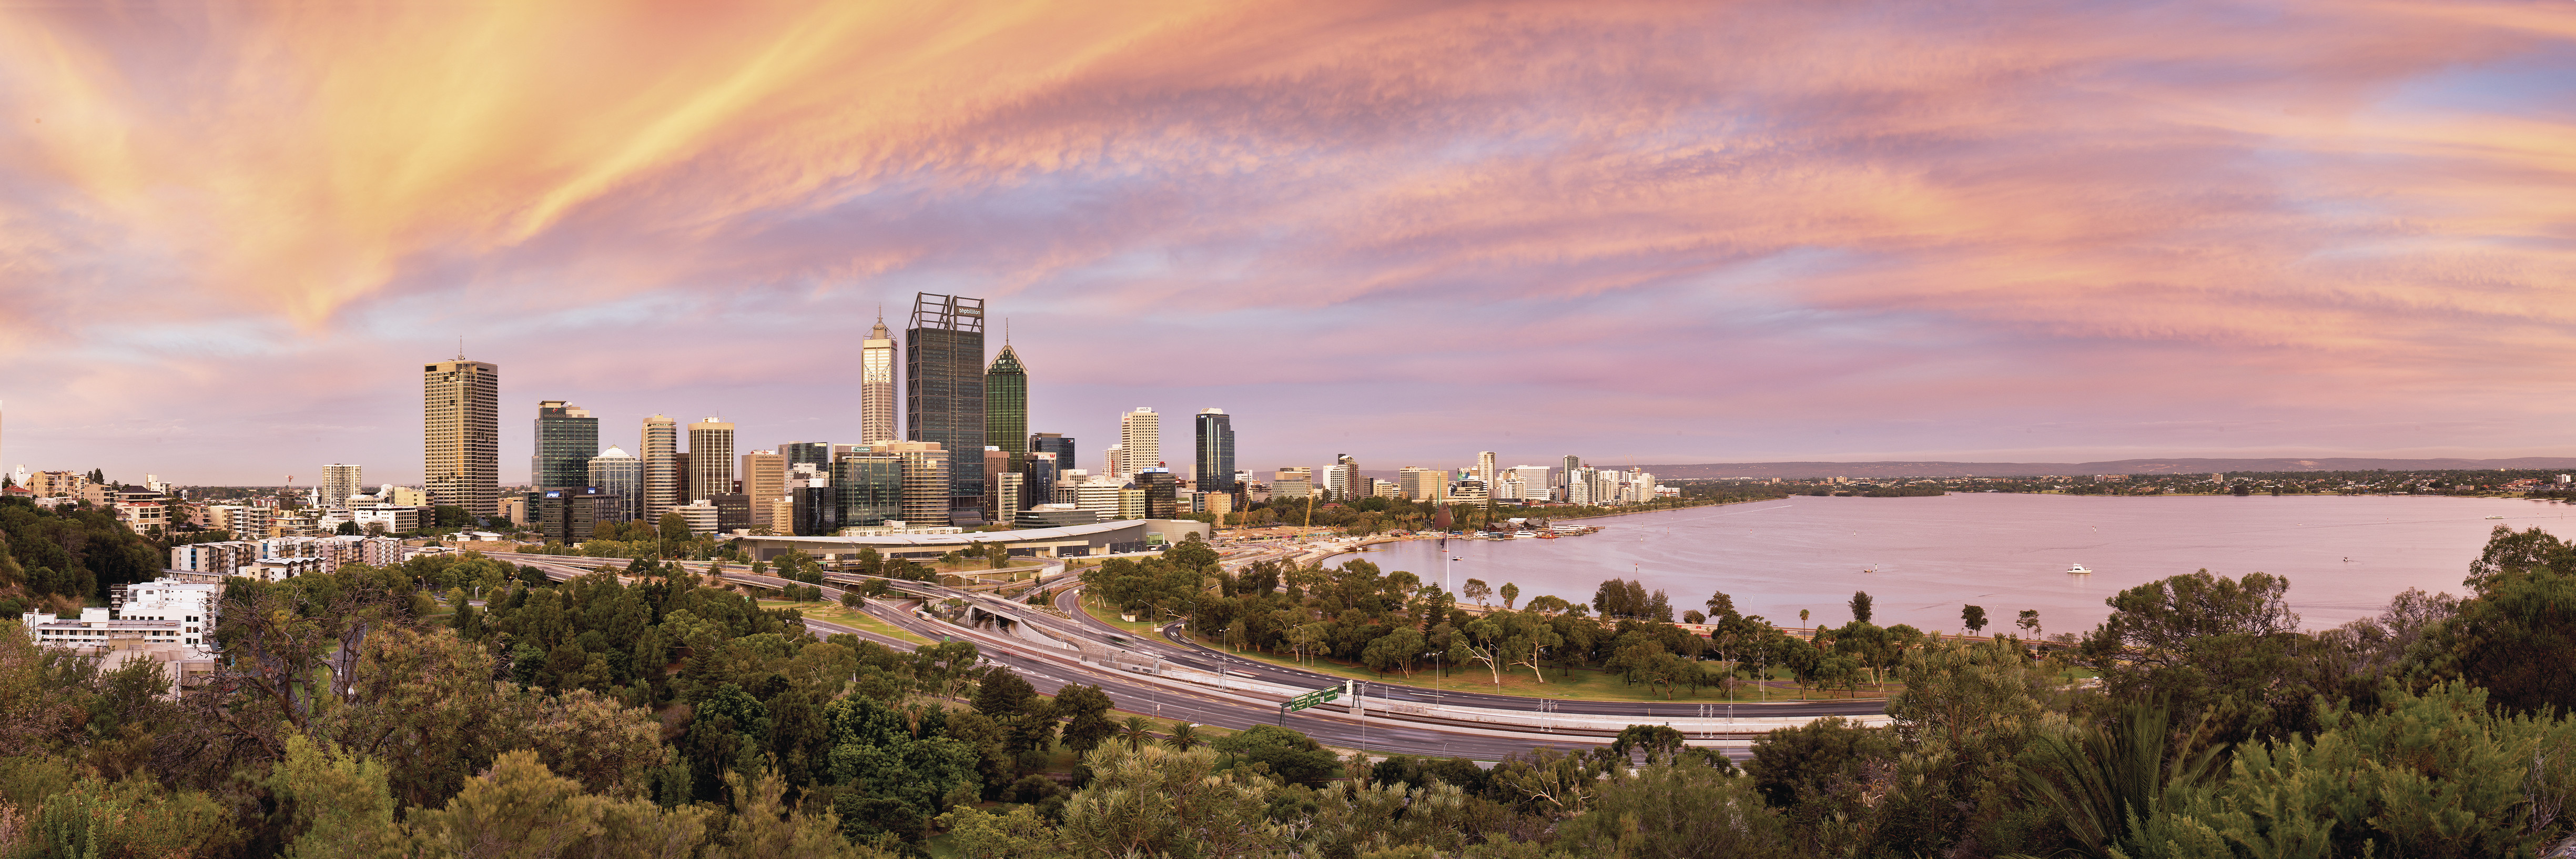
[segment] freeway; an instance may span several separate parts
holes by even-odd
[[[1388,700],[1487,709],[1632,717],[1642,720],[1683,717],[1706,717],[1725,711],[1725,706],[1696,702],[1620,702],[1537,698],[1383,683]],[[1341,682],[1342,678],[1236,657],[1190,641],[1178,631],[1179,621],[1162,627],[1163,640],[1140,640],[1141,648],[1178,663],[1217,672],[1219,664],[1231,673],[1291,686],[1316,686]],[[1741,702],[1729,714],[1749,718],[1883,715],[1886,701],[1875,699],[1771,703]],[[1079,601],[1079,587],[1060,592],[1055,601],[1058,609],[1103,632],[1133,638],[1127,631],[1092,616]]]
[[[923,619],[904,604],[891,604],[872,599],[865,609],[872,617],[931,640],[961,638],[975,643],[985,662],[1009,667],[1043,693],[1051,694],[1067,685],[1079,683],[1101,687],[1122,711],[1240,731],[1256,724],[1279,724],[1302,732],[1327,745],[1381,755],[1393,753],[1492,760],[1538,747],[1581,749],[1605,745],[1609,737],[1515,732],[1469,727],[1443,728],[1318,709],[1281,715],[1272,702],[1162,681],[1086,663],[1032,646],[1031,642]],[[598,563],[600,559],[570,559],[560,556],[487,553],[498,560],[536,568],[558,581],[592,573],[582,562]],[[848,633],[903,651],[914,648],[911,642],[808,617],[805,624],[820,635]],[[770,589],[790,583],[781,578],[726,572],[723,579]],[[1697,741],[1739,758],[1749,756],[1749,743],[1741,740]],[[824,585],[826,598],[837,598],[840,589]]]

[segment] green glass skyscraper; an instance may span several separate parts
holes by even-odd
[[[535,449],[531,465],[531,485],[537,488],[582,487],[589,485],[589,461],[600,453],[597,422],[586,410],[563,401],[541,401],[535,425]]]
[[[985,373],[985,435],[988,445],[999,447],[1002,451],[1016,455],[1028,453],[1027,378],[1024,367],[1012,347],[1007,343]]]

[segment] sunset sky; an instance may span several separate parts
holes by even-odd
[[[1126,408],[1156,406],[1176,440],[1203,406],[1236,413],[1242,466],[1319,465],[1346,451],[1372,469],[1580,455],[1604,464],[1794,459],[2072,460],[2181,455],[2576,455],[2576,1],[2334,2],[1170,3],[1126,3],[636,3],[0,4],[0,463],[206,483],[315,482],[325,462],[361,463],[371,483],[419,480],[420,364],[465,352],[502,367],[503,482],[524,481],[536,401],[567,398],[603,418],[603,441],[630,447],[644,415],[734,420],[746,449],[795,440],[857,441],[856,352],[878,306],[899,318],[917,290],[986,297],[1032,370],[1033,429],[1077,435],[1091,468]]]

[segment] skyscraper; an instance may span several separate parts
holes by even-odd
[[[691,501],[710,498],[715,495],[731,493],[735,464],[734,425],[709,416],[702,421],[688,425],[690,471],[687,478],[687,498]]]
[[[1176,516],[1177,478],[1167,468],[1159,467],[1140,470],[1135,477],[1136,488],[1142,489],[1145,507],[1140,518],[1161,519],[1172,519]]]
[[[1028,452],[1027,376],[1024,367],[1012,346],[1006,344],[984,374],[986,412],[985,423],[987,444],[1009,454],[1024,454]]]
[[[983,331],[985,310],[983,299],[918,293],[905,345],[905,419],[909,441],[935,444],[953,456],[946,463],[950,508],[949,523],[974,524],[982,519],[984,478],[981,451],[986,447]]]
[[[871,449],[842,455],[831,466],[831,478],[840,507],[836,523],[841,527],[880,527],[888,520],[901,520],[903,515],[905,458],[896,452]],[[944,504],[944,493],[939,502]]]
[[[1360,467],[1354,458],[1346,454],[1337,454],[1335,465],[1328,470],[1326,483],[1333,498],[1343,500],[1368,497],[1372,494],[1372,485],[1366,477],[1361,474]]]
[[[671,418],[657,414],[643,420],[640,451],[643,471],[643,503],[641,509],[643,522],[658,524],[664,513],[681,502],[680,493],[682,478],[679,467],[677,424]]]
[[[348,510],[350,496],[358,494],[363,490],[362,465],[331,464],[324,467],[321,489],[321,506],[327,509],[338,510]]]
[[[1043,452],[1056,454],[1055,461],[1059,469],[1071,469],[1079,467],[1076,455],[1076,439],[1056,433],[1035,433],[1030,437],[1028,450],[1033,453]]]
[[[1573,502],[1574,498],[1570,488],[1574,479],[1574,473],[1583,466],[1578,455],[1565,455],[1562,459],[1561,469],[1556,477],[1556,500]]]
[[[599,453],[597,419],[585,410],[558,400],[540,401],[538,415],[535,422],[534,451],[531,461],[531,487],[536,489],[587,486],[587,462]]]
[[[643,504],[643,465],[641,460],[612,445],[587,463],[587,485],[615,495],[619,501],[612,510],[599,514],[599,521],[630,521],[641,517]]]
[[[780,445],[779,451],[788,467],[801,463],[828,466],[833,458],[833,444],[826,442],[791,442]]]
[[[900,520],[912,527],[951,525],[949,501],[952,484],[951,455],[934,443],[905,441],[901,442],[881,442],[871,447],[872,452],[893,454],[902,461],[903,488]]]
[[[473,516],[490,518],[498,514],[497,460],[498,456],[498,377],[496,364],[467,361],[460,356],[457,360],[424,365],[424,480],[432,505],[457,505]]]
[[[1232,492],[1234,488],[1235,463],[1234,438],[1229,416],[1221,408],[1206,408],[1196,415],[1194,488],[1204,492]]]
[[[1496,478],[1497,456],[1496,452],[1490,451],[1484,451],[1477,454],[1477,464],[1475,468],[1474,478],[1489,487],[1493,486]]]
[[[1161,467],[1163,463],[1160,450],[1160,416],[1150,407],[1139,407],[1133,411],[1122,414],[1120,428],[1120,446],[1125,464],[1121,471],[1123,475],[1135,475],[1147,468]]]
[[[786,497],[785,485],[786,471],[785,456],[773,451],[755,450],[742,455],[740,472],[744,493],[750,499],[750,528],[770,528],[774,534],[782,531],[772,519],[771,505]]]
[[[861,442],[896,440],[896,346],[881,316],[862,345],[861,410]]]

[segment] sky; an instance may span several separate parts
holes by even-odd
[[[880,307],[897,326],[920,291],[984,297],[1031,370],[1032,429],[1076,436],[1091,468],[1127,408],[1154,406],[1175,440],[1205,406],[1235,414],[1241,465],[1463,466],[1488,449],[1510,464],[1578,454],[1598,464],[1891,459],[2071,461],[2149,456],[2575,455],[2576,1],[2174,2],[1241,2],[779,3],[0,4],[0,463],[211,485],[316,481],[325,462],[361,463],[371,483],[420,479],[420,365],[463,353],[502,368],[502,481],[524,481],[537,400],[566,398],[601,417],[603,442],[631,446],[645,415],[732,420],[745,448],[857,436],[857,347]]]

